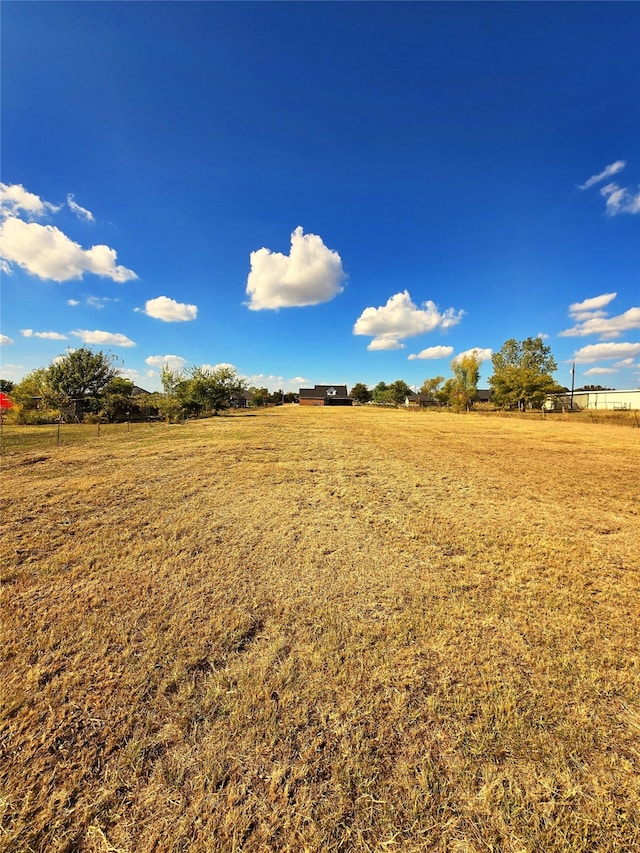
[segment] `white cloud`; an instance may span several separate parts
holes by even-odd
[[[155,367],[161,369],[166,365],[170,370],[177,371],[181,370],[187,362],[186,359],[176,355],[168,354],[163,356],[162,355],[150,356],[145,359],[145,363],[152,367]]]
[[[453,361],[457,362],[467,356],[475,356],[481,363],[492,358],[493,352],[491,348],[472,348],[461,352],[454,357]]]
[[[590,363],[601,360],[616,359],[633,358],[640,355],[640,343],[618,343],[608,342],[606,343],[594,344],[583,347],[574,353],[574,358],[577,363]]]
[[[422,359],[426,360],[435,359],[439,359],[448,357],[453,353],[454,348],[450,346],[435,346],[424,349],[416,354],[411,354],[408,356],[408,360],[413,360]]]
[[[615,216],[624,213],[635,214],[640,213],[640,188],[632,189],[625,187],[620,187],[616,182],[611,182],[600,188],[600,193],[606,200],[606,215]],[[626,166],[626,161],[619,160],[609,165],[600,173],[592,176],[583,184],[578,189],[585,190],[618,173]]]
[[[30,329],[24,329],[20,330],[22,335],[28,338],[34,337],[42,339],[55,340],[67,340],[68,338],[63,334],[55,332],[35,332]]]
[[[314,305],[329,301],[343,290],[342,284],[346,278],[339,253],[327,248],[320,237],[314,234],[303,235],[303,227],[298,226],[291,235],[291,248],[289,256],[263,248],[250,253],[250,271],[247,281],[246,291],[250,298],[248,306],[251,310],[273,309]]]
[[[622,361],[618,362],[613,366],[617,367],[630,367],[634,365],[634,358],[630,357],[622,360]]]
[[[268,374],[253,374],[249,375],[241,375],[240,378],[245,381],[248,387],[266,388],[272,393],[276,391],[282,391],[283,393],[294,392],[298,392],[300,388],[310,384],[310,380],[304,377],[300,377],[286,378],[280,375]]]
[[[44,201],[34,194],[29,192],[21,185],[7,185],[0,182],[0,204],[3,217],[17,216],[21,213],[26,214],[29,219],[42,217],[58,211],[60,207]]]
[[[67,196],[67,204],[71,211],[80,219],[91,222],[95,221],[92,213],[75,202],[74,195],[69,193]]]
[[[450,308],[441,313],[431,300],[424,302],[422,308],[418,308],[411,299],[409,292],[405,290],[390,297],[384,306],[365,308],[353,327],[353,335],[369,335],[375,338],[366,349],[372,350],[385,349],[397,349],[402,347],[401,339],[426,333],[438,328],[446,329],[459,323],[465,312]]]
[[[583,372],[584,376],[616,374],[618,372],[616,368],[593,367]]]
[[[75,307],[76,306],[80,305],[80,301],[78,300],[72,299],[68,299],[67,301],[67,305]]]
[[[117,299],[106,297],[89,296],[86,300],[87,305],[96,309],[103,309],[107,303],[112,302],[116,302],[120,301]]]
[[[397,339],[389,337],[380,337],[372,340],[367,346],[367,350],[372,351],[387,351],[403,349],[406,347]]]
[[[5,275],[12,275],[13,271],[9,263],[3,259],[0,259],[0,272]]]
[[[636,214],[640,212],[640,190],[631,190],[627,188],[621,187],[614,183],[611,183],[600,189],[601,194],[606,200],[606,215],[613,216],[623,213]]]
[[[576,336],[599,335],[603,337],[618,337],[625,331],[636,328],[640,328],[640,308],[632,307],[622,314],[610,317],[604,308],[618,295],[613,291],[569,305],[569,315],[577,323],[574,327],[561,331],[558,335],[563,337]]]
[[[119,375],[131,380],[135,384],[148,390],[148,379],[157,379],[158,375],[155,371],[148,371],[143,374],[141,374],[138,370],[130,368],[123,367],[119,369]]]
[[[198,308],[196,305],[181,303],[165,296],[161,296],[150,300],[145,303],[144,313],[151,317],[167,322],[176,322],[191,321],[197,318]]]
[[[595,334],[605,337],[619,337],[623,332],[640,327],[640,307],[632,307],[622,314],[613,317],[601,316],[594,316],[584,320],[572,328],[560,332],[558,336],[585,336]]]
[[[237,368],[232,363],[222,363],[212,364],[204,363],[200,366],[202,370],[209,371],[215,371],[219,369],[231,369],[237,372]]]
[[[626,161],[619,160],[605,167],[603,171],[598,174],[591,176],[584,184],[579,185],[579,189],[585,190],[605,179],[606,179],[619,172],[626,166]]]
[[[14,343],[14,340],[8,336],[3,334],[0,334],[0,345],[10,345]]]
[[[86,344],[90,344],[125,347],[134,347],[136,344],[122,333],[113,333],[97,330],[74,330],[71,334],[81,339]]]
[[[119,282],[124,282],[138,277],[135,273],[123,266],[116,265],[117,252],[106,245],[96,245],[86,250],[71,240],[55,226],[48,225],[44,226],[34,222],[27,223],[13,216],[4,220],[0,226],[0,240],[2,244],[2,256],[6,261],[17,264],[28,272],[41,278],[61,282],[81,278],[87,272]]]
[[[600,294],[599,296],[585,299],[581,302],[571,304],[569,307],[569,314],[574,317],[580,318],[585,312],[589,314],[603,308],[616,298],[617,294],[616,292]]]

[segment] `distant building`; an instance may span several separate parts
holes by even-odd
[[[309,389],[301,388],[299,392],[299,404],[310,406],[353,406],[353,400],[348,394],[346,385],[315,385],[313,389]]]
[[[575,411],[588,410],[640,410],[640,389],[635,390],[608,390],[588,391],[580,390],[573,393],[567,392],[548,396],[543,405],[545,411],[552,411],[571,410]]]

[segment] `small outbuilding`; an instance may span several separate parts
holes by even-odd
[[[309,388],[301,388],[299,392],[299,404],[310,406],[353,406],[353,399],[349,397],[346,385],[315,385],[313,389]]]

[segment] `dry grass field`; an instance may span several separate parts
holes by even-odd
[[[11,451],[3,459],[0,745],[0,849],[7,851],[88,851],[92,853],[188,851],[408,851],[542,853],[640,850],[640,430],[585,422],[369,410],[283,407],[256,415],[223,417],[177,426],[154,425],[79,445]]]

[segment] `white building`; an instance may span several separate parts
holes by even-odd
[[[571,403],[571,393],[566,393],[548,397],[544,404],[544,408],[548,411],[573,409],[574,411],[589,410],[640,410],[640,389],[629,390],[575,391],[573,395],[573,407]]]

